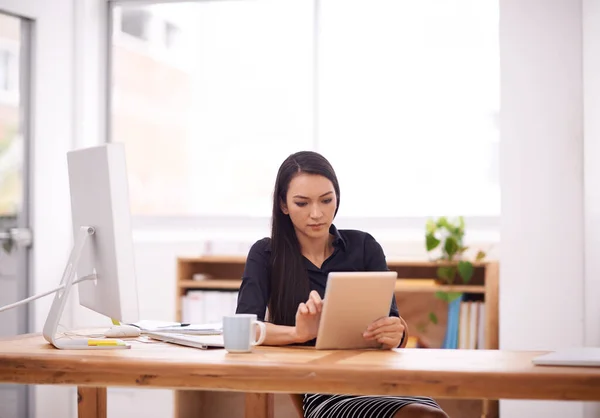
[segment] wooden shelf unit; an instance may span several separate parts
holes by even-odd
[[[432,347],[440,347],[444,337],[447,323],[447,303],[434,297],[435,292],[440,291],[462,292],[478,300],[485,301],[485,314],[484,337],[486,349],[499,349],[499,315],[498,308],[499,266],[496,261],[474,263],[474,275],[467,285],[448,286],[439,284],[435,278],[437,269],[441,264],[435,262],[388,259],[388,269],[398,272],[398,280],[396,286],[396,299],[401,316],[408,322],[410,335],[425,341]],[[182,312],[182,298],[190,290],[215,290],[234,291],[239,288],[246,260],[245,256],[213,256],[181,257],[177,259],[176,309],[176,320],[181,322]],[[238,393],[195,391],[175,391],[175,418],[201,417],[205,418],[225,416],[233,418],[242,418],[244,414],[244,395]],[[461,400],[439,399],[438,401],[450,416],[460,416],[466,418],[498,418],[498,400]],[[287,418],[299,418],[288,396],[275,394],[275,416]],[[427,325],[426,331],[419,330],[417,324],[426,322],[430,312],[435,312],[439,323]],[[203,274],[204,280],[193,280],[194,274]]]
[[[484,287],[479,285],[455,285],[451,286],[438,284],[434,279],[408,279],[398,279],[395,288],[395,292],[434,292],[439,290],[443,291],[467,293],[485,293]],[[190,289],[201,290],[238,290],[241,284],[241,280],[237,279],[210,279],[208,280],[181,280],[178,284],[180,288],[190,290]]]

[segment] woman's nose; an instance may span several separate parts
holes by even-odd
[[[313,205],[311,209],[311,213],[310,214],[311,218],[316,219],[320,218],[322,215],[322,211],[321,211],[319,206],[317,205]]]

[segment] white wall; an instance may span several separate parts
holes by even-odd
[[[582,11],[580,0],[500,0],[501,100],[501,231],[502,251],[500,277],[500,344],[502,349],[555,349],[584,343],[583,145]],[[582,416],[583,404],[579,402],[555,402],[501,401],[501,416],[505,418],[533,416],[578,418]]]
[[[600,306],[597,302],[600,291],[600,157],[600,118],[596,117],[600,114],[600,0],[583,0],[583,6],[584,14],[583,25],[584,59],[583,71],[585,88],[584,95],[584,105],[585,111],[584,132],[585,136],[584,147],[585,180],[584,184],[585,200],[585,241],[586,249],[585,253],[586,297],[585,301],[586,315],[586,344],[600,346]]]
[[[33,132],[31,178],[31,223],[34,233],[34,243],[30,265],[31,292],[36,293],[58,285],[67,259],[72,236],[69,218],[69,205],[67,173],[65,152],[72,148],[73,142],[73,12],[73,0],[54,0],[50,2],[42,0],[0,0],[0,10],[33,19],[35,23],[34,43],[33,104]],[[34,391],[35,401],[35,417],[66,417],[73,413],[75,404],[69,401],[72,390],[67,387],[37,386]],[[31,326],[33,331],[41,331],[52,299],[46,298],[31,304]]]
[[[584,116],[584,196],[585,222],[584,226],[585,250],[585,344],[591,346],[600,346],[600,304],[597,303],[600,292],[600,169],[600,157],[600,110],[600,0],[583,0],[583,38]],[[586,403],[585,408],[585,418],[591,418],[600,416],[600,403]]]

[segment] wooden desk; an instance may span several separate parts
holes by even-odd
[[[136,343],[131,350],[99,351],[67,351],[54,349],[39,335],[26,335],[0,341],[0,382],[23,384],[57,384],[76,385],[80,387],[79,417],[106,417],[106,387],[113,386],[184,389],[203,389],[257,393],[302,393],[306,392],[387,395],[423,395],[440,398],[595,400],[600,400],[600,368],[534,367],[530,360],[541,352],[520,352],[489,350],[451,350],[403,349],[392,351],[318,351],[313,349],[260,347],[250,354],[230,354],[222,350],[200,350],[161,343]],[[254,417],[270,413],[267,395],[260,395],[253,405]]]

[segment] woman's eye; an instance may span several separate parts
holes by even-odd
[[[328,199],[323,200],[323,203],[327,204],[331,203],[333,199],[332,198],[328,198]]]
[[[305,202],[295,202],[295,203],[297,206],[302,207],[306,206],[307,203]]]

